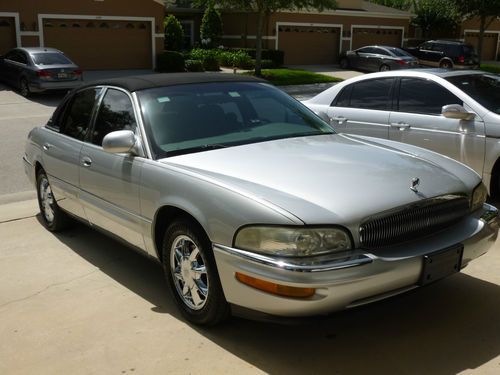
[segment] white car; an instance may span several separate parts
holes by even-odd
[[[439,69],[415,70],[375,73],[352,78],[336,85],[303,103],[332,125],[337,132],[364,135],[393,140],[423,147],[448,156],[469,166],[482,176],[490,194],[500,195],[500,76],[476,70],[454,71]]]

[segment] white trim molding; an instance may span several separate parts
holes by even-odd
[[[338,10],[330,11],[326,10],[322,12],[316,11],[302,11],[298,12],[288,11],[281,11],[277,14],[286,13],[290,13],[296,15],[298,14],[303,15],[319,15],[348,16],[364,18],[370,18],[393,19],[397,19],[410,20],[415,15],[411,14],[406,15],[400,14],[390,14],[378,12],[372,12],[360,10],[361,11],[351,10]]]
[[[57,14],[38,14],[39,39],[40,47],[44,47],[43,20],[46,19],[69,19],[92,20],[104,20],[127,21],[138,21],[151,22],[151,37],[152,59],[152,66],[154,70],[156,67],[156,42],[155,44],[156,36],[155,32],[156,26],[154,17],[140,17],[118,16],[85,15]]]
[[[20,20],[19,13],[17,12],[0,12],[0,17],[5,17],[14,18],[15,29],[16,37],[16,47],[22,47],[21,35],[20,24]]]
[[[340,29],[339,38],[339,54],[342,53],[342,44],[343,26],[342,24],[318,23],[313,23],[305,22],[301,23],[297,22],[276,22],[276,30],[275,49],[278,50],[279,44],[279,26],[288,26],[317,27],[336,28]]]
[[[238,34],[234,35],[223,35],[222,38],[225,39],[241,39],[245,37],[245,35],[241,34]],[[276,40],[276,36],[262,36],[262,39],[265,40]],[[246,39],[254,40],[257,38],[256,35],[246,35]]]
[[[361,25],[355,24],[357,25],[352,24],[350,32],[351,36],[350,46],[350,50],[352,50],[352,41],[354,37],[354,29],[358,28],[381,29],[402,30],[400,45],[401,48],[405,39],[405,27],[403,26],[396,26],[374,25]]]
[[[496,47],[495,60],[498,58],[500,49],[500,30],[485,30],[485,33],[493,34],[497,34],[497,42]],[[479,30],[477,29],[464,29],[463,32],[463,36],[464,36],[463,40],[465,43],[465,37],[467,33],[479,33]]]

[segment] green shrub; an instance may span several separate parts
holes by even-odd
[[[185,71],[184,64],[184,58],[182,54],[178,52],[174,51],[165,51],[162,53],[157,55],[157,63],[156,67],[157,71],[162,72],[181,72]]]
[[[232,67],[236,67],[244,69],[253,69],[253,66],[251,58],[246,52],[238,50],[234,51],[228,50],[219,50],[215,53],[221,66]]]
[[[261,55],[262,60],[269,60],[273,61],[273,68],[277,68],[283,65],[284,63],[284,52],[280,50],[275,50],[263,49],[262,52],[262,57]],[[238,50],[246,52],[252,59],[256,59],[256,50],[253,48],[234,48],[231,50]]]
[[[223,28],[222,20],[220,12],[213,7],[213,2],[210,2],[204,13],[200,29],[200,34],[203,45],[208,48],[211,48],[219,46],[222,40]]]
[[[189,60],[185,60],[185,67],[188,72],[202,72],[204,71],[203,62],[200,60],[195,60],[187,59]]]
[[[181,51],[182,47],[184,36],[183,28],[177,18],[173,15],[170,15],[165,18],[164,23],[165,45],[165,49],[171,51]]]
[[[218,56],[219,51],[212,49],[201,49],[199,48],[191,50],[190,55],[190,59],[194,60],[198,60],[202,61],[203,68],[208,71],[219,71],[220,67],[219,63]]]

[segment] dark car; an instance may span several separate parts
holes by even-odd
[[[0,80],[18,89],[21,95],[28,96],[34,92],[41,92],[49,90],[68,90],[80,86],[82,79],[82,70],[59,50],[51,48],[15,48],[4,55],[0,57]]]
[[[387,46],[366,46],[356,50],[347,52],[340,60],[340,64],[343,69],[349,68],[370,71],[384,71],[411,68],[414,68],[418,66],[418,60],[413,56],[399,48]]]
[[[464,69],[475,68],[479,66],[479,61],[477,53],[472,45],[457,41],[436,40],[432,40],[426,42],[415,48],[405,48],[405,50],[417,58],[418,58],[420,64],[423,65],[448,69],[456,68],[457,69]]]

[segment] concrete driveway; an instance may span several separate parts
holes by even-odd
[[[256,374],[260,373],[283,374],[500,374],[500,245],[473,263],[462,272],[438,283],[395,298],[307,323],[288,326],[234,319],[219,327],[204,329],[185,324],[167,293],[160,266],[148,258],[82,225],[61,234],[48,233],[41,225],[34,200],[0,206],[0,374]]]

